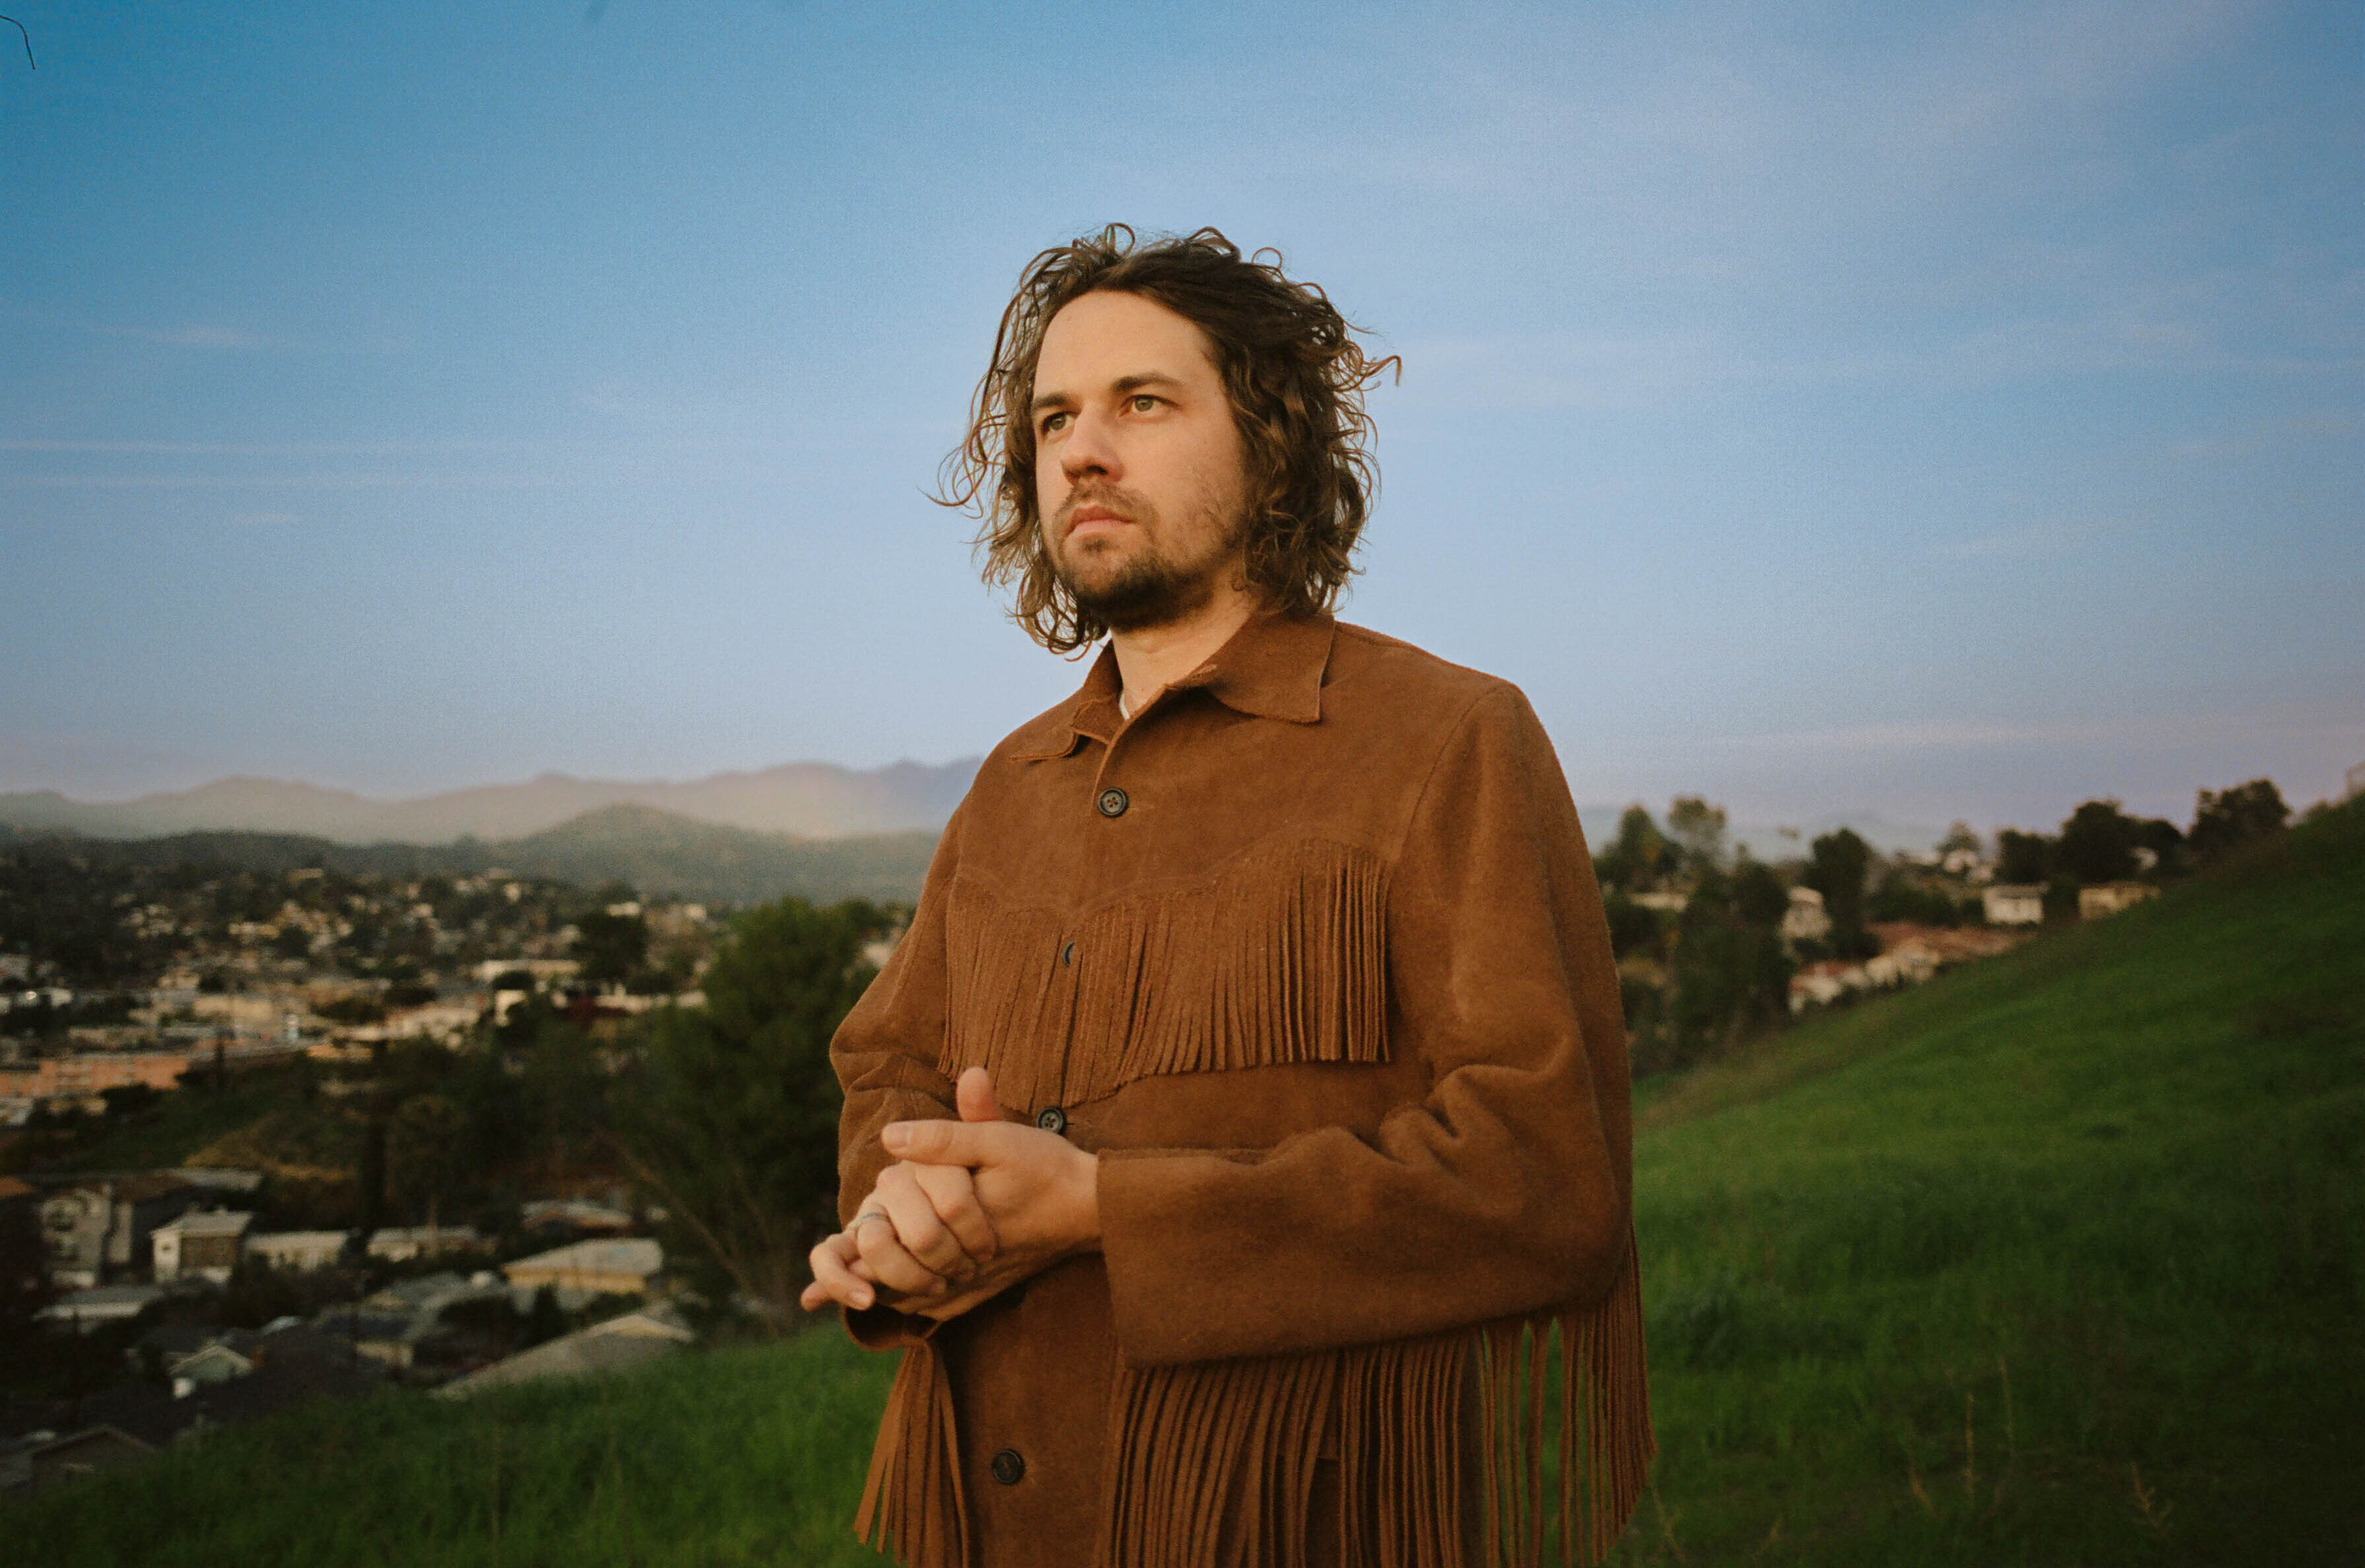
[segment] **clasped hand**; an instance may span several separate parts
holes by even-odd
[[[862,1310],[884,1296],[890,1306],[940,1321],[954,1317],[1055,1262],[1098,1248],[1097,1159],[1057,1135],[1004,1118],[983,1068],[964,1070],[955,1087],[958,1119],[892,1123],[881,1132],[882,1146],[900,1161],[884,1169],[848,1228],[823,1240],[809,1255],[814,1278],[800,1297],[804,1308],[814,1311],[833,1302]]]

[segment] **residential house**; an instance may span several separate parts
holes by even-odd
[[[552,1286],[562,1303],[585,1301],[602,1294],[646,1294],[653,1278],[664,1265],[661,1244],[649,1238],[581,1241],[506,1264],[503,1271],[511,1285],[522,1291]]]
[[[2121,880],[2080,888],[2078,895],[2080,919],[2095,919],[2115,913],[2158,896],[2158,887],[2148,883]]]
[[[521,958],[483,960],[476,966],[475,973],[479,983],[488,985],[507,973],[522,972],[531,975],[538,981],[570,979],[580,971],[580,962],[574,959]]]
[[[442,1397],[465,1397],[487,1389],[555,1378],[578,1377],[636,1366],[673,1351],[696,1338],[670,1307],[660,1305],[637,1310],[534,1347],[453,1381],[435,1392]]]
[[[558,1231],[578,1236],[588,1233],[624,1235],[633,1228],[633,1216],[624,1210],[580,1198],[534,1200],[524,1204],[520,1216],[522,1228],[532,1231]]]
[[[1781,935],[1788,942],[1819,941],[1828,935],[1832,924],[1823,896],[1818,890],[1804,886],[1793,886],[1788,890],[1788,906],[1781,924]]]
[[[129,1321],[167,1294],[162,1287],[145,1282],[95,1286],[72,1292],[41,1309],[37,1317],[50,1322],[69,1325],[80,1332],[88,1332],[108,1323]]]
[[[351,1233],[341,1231],[297,1231],[247,1235],[243,1244],[245,1254],[258,1259],[274,1269],[287,1271],[312,1271],[335,1266],[350,1239]]]
[[[250,1193],[258,1190],[263,1181],[263,1172],[257,1170],[224,1167],[176,1167],[163,1172],[215,1193]]]
[[[202,1194],[197,1187],[173,1174],[150,1174],[127,1177],[93,1177],[50,1191],[42,1202],[42,1225],[49,1249],[50,1282],[64,1290],[84,1289],[102,1283],[109,1274],[149,1261],[152,1231],[194,1206]]]
[[[39,1439],[0,1454],[0,1489],[36,1489],[91,1474],[154,1454],[155,1447],[112,1426],[97,1424],[63,1436],[38,1434]]]
[[[356,1397],[381,1385],[382,1379],[373,1363],[354,1359],[349,1341],[298,1324],[277,1326],[256,1334],[230,1330],[214,1341],[232,1356],[206,1355],[190,1369],[227,1372],[244,1360],[252,1371],[215,1381],[183,1375],[169,1389],[143,1381],[122,1383],[80,1400],[73,1408],[76,1425],[64,1439],[47,1432],[29,1433],[14,1452],[0,1450],[0,1485],[39,1484],[44,1477],[39,1465],[21,1462],[25,1450],[53,1442],[81,1444],[95,1428],[110,1428],[130,1445],[95,1445],[96,1450],[132,1459],[202,1433],[265,1416],[308,1399]],[[85,1462],[91,1449],[59,1450]],[[63,1467],[51,1463],[52,1478]]]
[[[396,1371],[409,1370],[417,1361],[420,1343],[438,1327],[441,1313],[447,1307],[465,1301],[511,1295],[510,1288],[488,1270],[467,1279],[448,1271],[393,1283],[352,1306],[330,1309],[314,1321],[321,1330],[348,1338],[354,1352]]]
[[[1981,890],[1984,919],[1990,925],[2019,925],[2042,924],[2045,889],[2039,885],[2023,884],[1992,884]]]
[[[111,1089],[142,1086],[162,1092],[176,1087],[191,1061],[185,1052],[101,1051],[78,1051],[0,1070],[0,1098],[23,1099],[37,1102],[89,1100]]]
[[[161,1282],[186,1276],[207,1278],[217,1283],[227,1283],[241,1255],[242,1241],[254,1218],[249,1211],[191,1211],[153,1230],[153,1277]]]
[[[1802,1013],[1809,1005],[1827,1005],[1852,991],[1868,991],[1872,983],[1864,966],[1843,960],[1824,960],[1803,968],[1794,974],[1788,985],[1788,1007],[1793,1014]]]
[[[472,1226],[463,1226],[390,1227],[373,1232],[366,1245],[366,1253],[372,1258],[397,1262],[463,1253],[486,1251],[487,1243]]]
[[[165,1360],[165,1371],[176,1396],[185,1396],[199,1387],[217,1385],[252,1373],[255,1369],[255,1361],[228,1343],[215,1342],[187,1354]]]

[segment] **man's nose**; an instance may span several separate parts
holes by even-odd
[[[1116,478],[1120,466],[1110,421],[1104,416],[1089,410],[1078,412],[1060,448],[1060,462],[1064,474],[1072,482],[1092,474]]]

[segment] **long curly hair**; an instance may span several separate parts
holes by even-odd
[[[1250,506],[1245,552],[1248,582],[1275,610],[1302,616],[1333,610],[1352,571],[1354,552],[1379,486],[1363,391],[1400,360],[1368,356],[1349,323],[1318,286],[1287,278],[1276,252],[1246,256],[1217,229],[1140,240],[1128,226],[1115,224],[1034,257],[1001,319],[990,365],[975,389],[967,433],[942,466],[936,501],[980,517],[975,543],[987,584],[1015,587],[1011,614],[1046,649],[1065,655],[1090,646],[1109,629],[1078,606],[1054,572],[1037,505],[1035,434],[1029,411],[1044,332],[1059,309],[1083,294],[1102,290],[1132,293],[1171,308],[1198,325],[1213,349],[1247,458]]]

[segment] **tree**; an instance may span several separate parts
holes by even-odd
[[[572,950],[581,966],[582,978],[594,983],[626,981],[644,965],[651,937],[646,923],[639,913],[612,913],[602,911],[588,914],[577,922],[577,934]]]
[[[1996,874],[1998,882],[2018,885],[2045,885],[2051,877],[2054,854],[2054,841],[2044,835],[2007,828],[2000,831],[1997,836],[1999,864]]]
[[[2186,841],[2184,834],[2173,823],[2164,819],[2145,819],[2137,823],[2136,846],[2138,852],[2148,851],[2152,857],[2151,865],[2144,869],[2161,878],[2177,875],[2186,870]]]
[[[2084,801],[2064,823],[2054,850],[2057,868],[2087,886],[2132,878],[2138,867],[2135,851],[2140,838],[2140,824],[2123,812],[2117,799]]]
[[[1863,957],[1877,949],[1865,931],[1866,879],[1872,857],[1869,845],[1851,829],[1842,828],[1832,834],[1820,835],[1811,842],[1810,862],[1799,880],[1823,895],[1825,912],[1832,923],[1831,946],[1843,957]]]
[[[1622,886],[1613,886],[1604,903],[1614,957],[1621,960],[1635,955],[1656,957],[1662,946],[1663,928],[1656,912],[1631,900]]]
[[[551,1174],[575,1168],[602,1138],[610,1123],[609,1079],[593,1039],[565,1017],[546,1009],[532,1015],[532,1035],[519,1055],[522,1065],[518,1085],[531,1153]]]
[[[1732,873],[1732,902],[1735,913],[1743,924],[1754,927],[1778,928],[1788,913],[1789,902],[1788,890],[1771,868],[1744,855]]]
[[[2216,793],[2203,789],[2198,792],[2194,823],[2186,841],[2194,858],[2206,864],[2240,846],[2276,835],[2283,830],[2291,814],[2276,786],[2268,778],[2258,778]]]
[[[772,1307],[776,1323],[792,1321],[810,1245],[835,1227],[836,1136],[843,1097],[827,1057],[829,1040],[872,976],[862,948],[890,925],[880,910],[857,902],[821,910],[791,897],[742,915],[704,978],[705,1009],[667,1009],[656,1014],[636,1077],[617,1096],[617,1139],[635,1172],[662,1199],[674,1224],[747,1295]]]
[[[465,1169],[467,1120],[457,1104],[441,1093],[422,1093],[405,1100],[396,1111],[387,1130],[388,1182],[413,1222],[437,1223]]]
[[[14,1385],[38,1357],[46,1338],[36,1316],[54,1295],[47,1282],[49,1253],[35,1204],[28,1198],[0,1204],[0,1386]]]
[[[1644,807],[1637,803],[1629,806],[1620,817],[1615,840],[1596,861],[1597,875],[1604,887],[1643,891],[1653,886],[1668,868],[1673,857],[1671,847]]]
[[[1639,1072],[1687,1066],[1779,1024],[1786,1015],[1791,965],[1784,951],[1778,927],[1788,902],[1787,891],[1769,868],[1746,859],[1731,874],[1711,868],[1701,876],[1677,923],[1658,1041],[1637,1054]]]
[[[1668,834],[1680,847],[1686,863],[1696,870],[1721,866],[1723,859],[1723,842],[1728,815],[1722,807],[1712,806],[1700,797],[1676,797],[1671,803],[1667,829]]]

